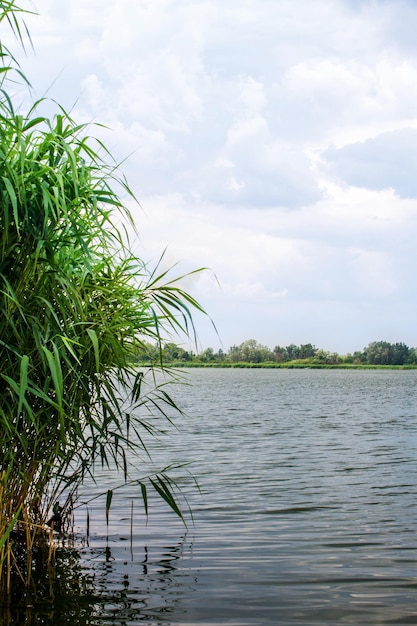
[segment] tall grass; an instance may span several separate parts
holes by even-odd
[[[0,542],[1,583],[10,588],[10,571],[14,569],[28,583],[31,568],[30,559],[32,544],[44,535],[42,530],[57,500],[65,511],[64,497],[77,487],[87,473],[93,472],[96,463],[116,466],[127,479],[126,449],[147,455],[140,429],[150,430],[140,411],[143,404],[165,416],[167,407],[177,408],[164,388],[156,386],[154,395],[142,395],[142,372],[135,367],[135,357],[148,339],[158,342],[169,332],[193,332],[192,310],[202,310],[194,298],[181,289],[179,282],[157,267],[151,271],[131,251],[123,224],[133,225],[131,216],[119,194],[133,199],[131,188],[118,174],[104,145],[90,137],[86,126],[78,124],[60,107],[53,120],[37,115],[37,101],[25,116],[15,111],[8,90],[9,81],[22,75],[11,53],[0,43],[2,63],[0,105]],[[182,515],[165,472],[140,483],[145,504],[149,485],[178,513]],[[11,1],[0,3],[0,27],[7,23],[21,40],[20,9]],[[25,546],[26,561],[19,560],[16,538]],[[10,540],[13,528],[14,545]]]

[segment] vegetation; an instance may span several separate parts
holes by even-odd
[[[143,384],[144,372],[136,367],[136,358],[148,341],[157,346],[158,354],[151,368],[165,371],[161,343],[174,333],[193,332],[192,312],[202,308],[181,286],[158,267],[150,271],[142,260],[132,254],[123,224],[134,225],[120,195],[132,198],[132,191],[120,176],[104,146],[89,136],[87,127],[78,124],[60,107],[52,120],[38,115],[39,101],[25,115],[15,111],[11,95],[13,80],[25,80],[9,50],[0,42],[1,68],[0,117],[0,448],[0,584],[10,590],[14,574],[27,584],[30,580],[34,544],[47,541],[45,522],[59,531],[74,491],[87,474],[92,474],[96,464],[114,466],[128,478],[126,450],[134,450],[142,460],[147,451],[141,439],[141,431],[154,432],[142,413],[145,407],[167,417],[167,409],[178,409],[164,386],[170,377],[145,394]],[[147,510],[147,489],[152,486],[178,515],[183,516],[166,471],[146,477],[146,473],[137,480]],[[13,0],[0,3],[0,26],[11,26],[17,39],[22,41],[22,12]],[[106,499],[110,507],[111,492]]]
[[[253,365],[275,367],[336,367],[417,366],[417,348],[410,348],[402,342],[393,344],[383,341],[372,342],[361,351],[356,351],[352,354],[340,355],[335,352],[329,352],[322,349],[318,349],[312,344],[277,346],[272,350],[254,340],[250,339],[237,346],[232,346],[226,353],[220,348],[216,353],[211,347],[197,354],[187,351],[173,343],[167,343],[163,346],[162,353],[165,362],[177,365],[200,366],[220,366],[227,367],[232,366]],[[138,355],[138,362],[152,362],[158,358],[159,348],[148,343]]]

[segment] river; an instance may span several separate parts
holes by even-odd
[[[150,444],[155,466],[190,463],[189,470],[199,483],[199,492],[184,467],[173,472],[189,501],[195,519],[186,527],[159,502],[152,500],[147,524],[137,486],[114,492],[107,530],[104,519],[104,500],[99,498],[89,504],[89,532],[86,536],[86,507],[77,508],[78,556],[58,559],[53,599],[38,596],[31,613],[32,624],[132,625],[137,624],[182,626],[186,624],[252,626],[361,624],[417,624],[417,371],[368,370],[192,369],[184,371],[188,383],[175,386],[173,396],[188,415],[177,420],[177,428],[170,427],[167,435]],[[82,498],[116,486],[122,479],[104,471],[97,485],[90,485]]]

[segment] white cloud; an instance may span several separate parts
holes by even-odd
[[[409,128],[381,134],[374,138],[338,149],[330,148],[322,155],[328,161],[331,173],[351,185],[360,186],[370,189],[383,189],[392,188],[399,196],[407,198],[417,197],[417,129]]]
[[[417,225],[416,149],[417,45],[413,29],[417,16],[415,2],[392,0],[241,0],[191,2],[187,0],[72,0],[66,3],[44,0],[37,3],[42,16],[27,19],[37,53],[22,62],[39,96],[50,86],[53,95],[83,121],[96,120],[113,128],[112,132],[96,129],[120,159],[132,154],[122,166],[145,211],[134,209],[142,239],[138,245],[146,258],[157,258],[167,244],[169,260],[180,259],[184,269],[209,265],[223,286],[219,289],[212,275],[195,277],[190,284],[214,317],[226,345],[255,336],[261,343],[310,342],[333,350],[354,350],[375,339],[400,340],[415,346],[415,234]],[[208,330],[202,343],[216,343]]]
[[[365,297],[369,298],[375,296],[384,299],[394,296],[398,293],[399,287],[395,280],[392,264],[388,253],[379,251],[360,249],[352,249],[351,252],[356,280],[359,287]]]
[[[261,113],[264,109],[267,103],[267,99],[264,84],[250,76],[245,76],[241,78],[241,89],[238,101],[241,106],[242,115],[247,116],[255,116]]]

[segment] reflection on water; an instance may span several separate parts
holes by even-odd
[[[182,626],[188,624],[250,626],[276,626],[417,624],[417,371],[191,370],[191,386],[179,387],[176,399],[191,417],[170,433],[168,442],[155,442],[153,456],[157,466],[190,462],[203,492],[199,494],[180,473],[176,478],[187,494],[194,513],[195,525],[188,530],[159,504],[151,502],[148,526],[140,504],[140,494],[131,486],[113,497],[108,530],[104,521],[105,498],[93,501],[88,541],[78,541],[76,551],[60,550],[54,571],[38,579],[36,590],[18,605],[2,610],[0,626],[13,624],[87,626],[103,624],[126,626],[137,624]],[[88,486],[89,498],[119,482],[111,473],[103,473],[97,486]],[[80,537],[85,533],[86,511],[81,508],[76,515]]]
[[[54,565],[47,569],[43,568],[35,572],[32,589],[8,599],[3,598],[3,604],[0,608],[0,626],[9,626],[16,624],[70,625],[121,624],[140,623],[165,624],[186,589],[190,590],[193,586],[184,579],[190,576],[178,572],[177,565],[187,549],[185,536],[174,546],[162,546],[155,553],[144,544],[141,556],[132,554],[131,546],[127,548],[119,537],[95,537],[94,545],[58,549]]]

